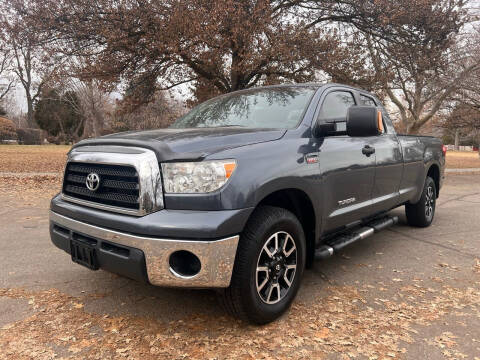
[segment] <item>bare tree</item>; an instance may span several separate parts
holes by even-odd
[[[470,73],[468,77],[463,80],[461,89],[457,91],[454,97],[455,102],[459,104],[463,104],[471,107],[480,111],[480,67],[476,67],[475,70]],[[470,43],[472,44],[471,49],[471,55],[478,60],[480,57],[480,25],[478,22],[471,32]]]
[[[183,84],[190,84],[195,98],[193,102],[204,100],[214,95],[264,84],[283,82],[303,82],[316,79],[320,74],[334,81],[361,86],[389,97],[398,109],[405,132],[416,133],[461,89],[461,85],[478,66],[478,59],[462,49],[465,44],[458,40],[458,33],[470,18],[464,7],[467,0],[421,0],[412,5],[411,0],[227,0],[223,1],[195,0],[187,2],[180,0],[147,1],[125,0],[120,2],[79,0],[5,0],[6,5],[20,17],[22,26],[35,35],[21,38],[34,40],[22,44],[42,44],[43,59],[52,59],[54,53],[82,59],[69,75],[78,78],[91,90],[97,86],[110,91],[122,86],[129,105],[133,108],[155,100],[155,93]],[[86,133],[98,134],[98,121],[90,120]],[[93,86],[88,86],[89,81],[99,81]],[[91,119],[97,118],[92,109]]]
[[[0,103],[4,99],[13,87],[15,83],[15,81],[11,74],[12,57],[9,51],[0,47]]]
[[[310,26],[317,26],[327,20],[336,25],[343,31],[341,38],[357,48],[353,55],[363,61],[359,70],[353,68],[353,74],[370,72],[370,82],[364,84],[357,82],[351,73],[346,72],[342,82],[353,82],[388,97],[398,109],[403,130],[415,134],[436,114],[455,92],[459,90],[463,82],[478,66],[478,59],[471,55],[470,49],[462,49],[465,45],[459,37],[459,33],[472,18],[466,0],[425,0],[413,2],[409,0],[381,0],[369,1],[347,0],[312,0],[299,2],[299,15],[304,17]],[[352,68],[351,62],[346,68]]]
[[[167,91],[158,91],[154,96],[154,100],[147,104],[140,106],[134,111],[129,111],[129,106],[123,106],[125,105],[122,101],[118,102],[116,111],[113,115],[112,124],[112,128],[114,131],[137,130],[142,130],[164,128],[172,124],[185,110],[176,100],[169,96]]]
[[[366,44],[377,73],[384,73],[382,87],[399,112],[402,128],[405,133],[416,133],[428,122],[462,89],[467,79],[480,68],[479,58],[474,55],[471,47],[464,37],[457,35],[468,19],[468,15],[462,13],[455,2],[437,1],[432,1],[421,9],[414,9],[418,14],[415,21],[410,24],[397,24],[402,28],[410,29],[412,36],[392,41],[386,41],[377,35],[373,36],[366,35]]]
[[[439,124],[446,132],[453,135],[455,139],[455,147],[457,151],[461,137],[472,140],[478,147],[480,144],[480,108],[474,106],[470,104],[462,103],[457,103],[447,116],[445,116]]]
[[[455,146],[458,150],[461,136],[476,139],[477,145],[480,145],[480,67],[476,66],[466,77],[462,79],[461,86],[452,94],[447,113],[440,125],[447,132],[453,135],[455,139]],[[469,52],[472,58],[476,59],[478,64],[480,57],[480,26],[477,20],[469,29],[467,42]]]
[[[480,68],[480,62],[468,56],[448,62],[442,66],[435,66],[428,68],[422,68],[423,59],[416,59],[412,61],[412,53],[395,54],[395,56],[390,52],[379,54],[383,51],[371,43],[369,48],[378,71],[383,71],[387,68],[395,74],[390,80],[385,79],[383,88],[394,105],[398,108],[404,133],[416,133],[457,93],[462,89],[467,78],[475,71]],[[430,52],[425,51],[421,57],[428,57]]]
[[[33,117],[34,107],[34,103],[39,96],[45,83],[45,78],[39,81],[34,80],[35,73],[34,72],[34,64],[35,58],[33,46],[29,45],[19,46],[14,39],[12,45],[15,60],[15,64],[13,71],[16,75],[25,92],[25,95],[27,103],[27,122],[30,127],[34,127],[35,123]]]
[[[326,26],[308,27],[306,23],[291,12],[297,1],[237,0],[216,1],[198,0],[189,2],[174,0],[147,2],[135,0],[127,0],[119,4],[106,0],[97,0],[94,7],[89,0],[67,0],[60,2],[53,0],[38,1],[33,14],[37,19],[35,26],[55,35],[57,48],[64,53],[87,57],[91,64],[81,70],[82,77],[100,79],[115,86],[120,83],[126,84],[125,94],[140,103],[148,102],[158,90],[166,90],[183,83],[207,84],[212,93],[223,93],[267,83],[283,81],[303,82],[313,80],[318,66],[332,62],[345,63],[352,59],[348,47],[336,52],[340,45],[335,29]]]
[[[11,56],[11,70],[15,75],[24,90],[27,104],[27,122],[29,127],[35,127],[34,114],[34,104],[45,85],[53,75],[59,59],[46,51],[44,35],[35,29],[29,27],[28,13],[27,9],[32,5],[32,2],[27,0],[17,0],[19,1],[5,2],[0,6],[0,23],[3,42],[5,49]]]
[[[107,125],[108,117],[108,113],[111,112],[111,104],[110,93],[103,90],[99,85],[97,80],[91,79],[82,81],[74,78],[69,78],[69,83],[65,86],[71,91],[67,92],[74,94],[79,101],[73,101],[71,106],[76,106],[75,111],[82,115],[84,119],[82,139],[83,138],[100,136]]]

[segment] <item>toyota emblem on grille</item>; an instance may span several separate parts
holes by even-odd
[[[86,187],[91,191],[95,191],[99,188],[100,184],[100,178],[98,174],[94,173],[91,173],[87,175],[86,182]]]

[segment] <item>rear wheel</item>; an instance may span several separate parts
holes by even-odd
[[[434,180],[430,177],[427,177],[425,183],[423,191],[420,200],[415,204],[405,204],[405,211],[408,223],[412,226],[421,227],[426,227],[430,226],[433,220],[435,212],[436,200],[436,196],[437,192]]]
[[[297,218],[290,212],[282,208],[263,206],[256,210],[249,221],[242,236],[238,247],[231,283],[229,288],[222,290],[220,298],[225,308],[231,315],[256,324],[263,324],[273,321],[288,309],[298,290],[305,266],[306,250],[303,228]]]

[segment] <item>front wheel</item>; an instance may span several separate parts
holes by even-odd
[[[436,196],[437,192],[434,180],[430,177],[427,177],[425,183],[423,191],[419,201],[415,204],[405,204],[405,211],[407,219],[409,225],[419,227],[426,227],[430,226],[433,220],[435,212],[436,200]]]
[[[290,212],[282,208],[267,206],[262,206],[253,213],[240,239],[230,286],[226,289],[222,290],[220,298],[227,311],[234,316],[255,324],[263,324],[273,321],[288,309],[298,291],[305,266],[306,250],[304,232],[299,220]]]

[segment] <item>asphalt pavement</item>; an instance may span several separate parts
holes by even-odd
[[[391,212],[401,217],[398,225],[348,247],[340,254],[321,262],[306,272],[299,295],[289,312],[278,321],[262,327],[248,325],[227,316],[218,305],[215,291],[159,288],[139,283],[102,271],[94,272],[72,263],[68,255],[52,245],[48,233],[48,200],[40,195],[33,201],[18,200],[0,193],[0,358],[16,359],[21,358],[49,359],[54,358],[213,358],[398,359],[480,359],[480,174],[449,174],[439,199],[433,226],[423,229],[411,228],[406,224],[403,207]]]

